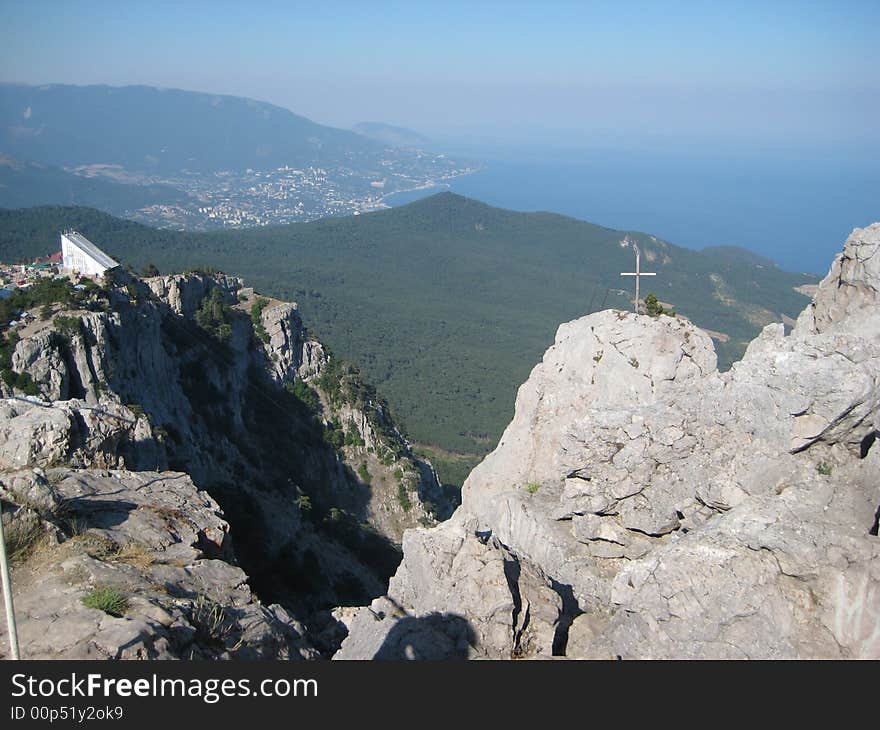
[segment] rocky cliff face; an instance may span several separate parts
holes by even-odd
[[[4,521],[20,545],[15,576],[25,657],[119,657],[309,657],[318,655],[305,633],[316,635],[316,611],[381,594],[400,557],[396,544],[406,527],[434,524],[432,504],[440,490],[430,466],[417,460],[390,420],[381,401],[308,334],[294,304],[259,299],[232,277],[194,273],[141,280],[118,272],[101,286],[90,285],[75,307],[54,305],[7,335],[13,374],[27,374],[36,398],[3,381],[0,394],[0,494],[6,506]],[[121,619],[82,604],[95,589],[123,594],[129,606]],[[325,650],[333,645],[332,631],[316,642]],[[47,620],[65,640],[44,633]]]
[[[718,373],[710,337],[686,321],[606,311],[560,326],[555,342],[518,392],[515,415],[495,451],[474,470],[463,487],[463,502],[452,519],[432,529],[414,529],[404,534],[404,558],[384,597],[345,618],[351,632],[335,658],[437,658],[441,657],[712,658],[880,657],[880,542],[878,538],[880,451],[874,444],[880,423],[880,223],[854,232],[789,336],[781,324],[768,326],[729,373]]]

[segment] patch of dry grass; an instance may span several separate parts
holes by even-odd
[[[48,543],[46,531],[43,526],[41,520],[35,515],[24,515],[20,518],[11,520],[4,527],[4,533],[8,558],[11,564],[16,565],[23,563],[43,548],[44,544]]]
[[[117,548],[116,552],[109,557],[110,561],[124,563],[132,566],[142,571],[146,570],[155,560],[155,554],[145,546],[139,543],[131,542]]]

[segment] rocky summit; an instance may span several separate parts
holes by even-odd
[[[729,372],[719,373],[710,337],[684,319],[603,311],[560,326],[553,344],[518,391],[514,416],[495,451],[473,471],[463,486],[462,503],[451,519],[433,528],[408,530],[403,537],[403,559],[385,594],[364,608],[339,615],[350,632],[334,658],[772,658],[880,658],[880,447],[874,446],[880,422],[880,223],[854,231],[790,333],[780,324],[768,325]]]

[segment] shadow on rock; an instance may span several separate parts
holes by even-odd
[[[464,617],[454,614],[433,613],[420,617],[405,617],[399,620],[389,632],[382,645],[373,658],[377,660],[433,660],[468,659],[471,647],[476,643],[476,636],[472,627]]]

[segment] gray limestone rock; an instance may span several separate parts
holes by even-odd
[[[407,531],[404,540],[404,561],[390,585],[387,596],[375,600],[371,606],[359,610],[349,621],[349,634],[334,659],[367,658],[457,658],[550,656],[562,613],[562,601],[547,578],[537,567],[520,562],[496,539],[490,536],[469,534],[455,523],[445,523],[431,530],[419,529]]]
[[[389,597],[413,617],[448,611],[466,620],[474,634],[471,656],[506,657],[511,653],[489,607],[508,609],[498,580],[489,578],[490,561],[479,550],[480,570],[465,559],[473,534],[491,535],[508,564],[517,564],[521,574],[540,575],[559,600],[556,604],[544,593],[530,601],[552,627],[552,605],[557,609],[556,649],[570,657],[687,658],[880,657],[880,575],[877,571],[880,455],[873,445],[880,425],[880,257],[880,223],[854,231],[792,333],[786,337],[782,324],[768,326],[727,374],[717,372],[710,338],[685,320],[603,311],[561,326],[554,343],[517,394],[514,417],[496,449],[471,473],[463,488],[463,504],[449,522],[434,530],[408,532],[404,539],[404,560],[389,587]],[[343,658],[364,658],[388,624],[359,614],[340,653]]]
[[[306,629],[279,606],[264,606],[251,594],[244,571],[232,564],[229,529],[215,501],[195,487],[187,474],[65,468],[42,471],[26,471],[0,474],[0,495],[12,509],[3,519],[11,524],[36,508],[47,530],[43,538],[36,538],[26,552],[14,559],[12,575],[21,654],[25,659],[72,658],[92,659],[205,658],[280,659],[313,658],[317,655],[305,637]],[[124,599],[124,608],[115,614],[87,604],[97,590],[112,590]],[[0,654],[7,648],[4,622],[0,637]]]

